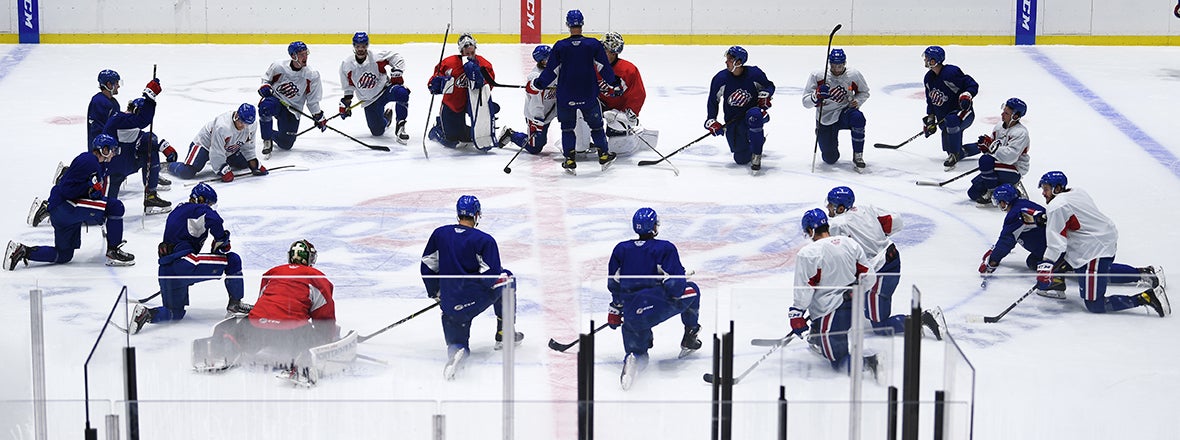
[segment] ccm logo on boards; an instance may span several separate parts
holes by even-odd
[[[1021,8],[1021,25],[1023,29],[1027,30],[1031,30],[1030,28],[1031,16],[1033,7],[1032,0],[1023,0]]]
[[[536,29],[535,20],[536,15],[535,0],[526,0],[526,25],[531,29]]]

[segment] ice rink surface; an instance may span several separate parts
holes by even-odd
[[[709,137],[669,159],[680,175],[665,165],[637,167],[637,161],[658,158],[649,150],[621,158],[605,173],[587,161],[573,178],[559,168],[556,123],[542,156],[520,155],[504,173],[515,147],[484,153],[427,143],[428,160],[421,149],[430,95],[424,87],[439,53],[439,44],[384,45],[374,39],[373,50],[395,49],[408,59],[410,144],[370,136],[361,117],[333,121],[331,125],[369,144],[388,145],[392,152],[372,151],[331,131],[300,136],[292,151],[276,150],[265,166],[298,165],[310,168],[215,185],[235,249],[243,258],[249,302],[265,269],[283,263],[290,242],[308,238],[319,250],[319,266],[336,284],[337,314],[342,327],[369,334],[429,304],[417,272],[419,257],[432,228],[454,222],[454,201],[464,193],[480,197],[484,214],[479,227],[498,239],[504,264],[520,278],[518,326],[527,336],[517,353],[517,421],[520,438],[574,438],[574,406],[543,402],[576,400],[575,355],[548,350],[548,338],[566,341],[606,318],[606,261],[615,243],[633,236],[628,221],[637,207],[651,206],[661,214],[661,238],[674,242],[702,289],[703,337],[736,320],[738,340],[785,335],[795,252],[804,245],[798,219],[838,184],[854,188],[858,202],[901,212],[907,227],[895,236],[904,266],[893,312],[906,313],[912,284],[922,288],[924,306],[941,306],[957,340],[976,369],[975,438],[1173,438],[1180,429],[1180,357],[1173,338],[1180,330],[1176,317],[1160,319],[1143,307],[1103,316],[1086,312],[1073,281],[1063,302],[1032,296],[997,324],[966,323],[966,315],[996,315],[1034,283],[1019,249],[1002,263],[999,278],[982,289],[976,266],[1001,229],[1001,211],[979,207],[965,196],[970,176],[940,188],[915,186],[915,180],[946,180],[976,166],[972,158],[946,173],[937,140],[920,138],[897,150],[873,149],[873,142],[896,144],[918,132],[923,114],[921,47],[845,47],[849,67],[860,70],[868,81],[866,174],[853,173],[848,132],[841,133],[841,162],[812,168],[814,112],[800,104],[808,73],[823,68],[824,47],[749,46],[749,64],[759,66],[777,86],[760,177],[732,163],[723,139]],[[1061,170],[1119,225],[1119,262],[1180,270],[1180,238],[1171,216],[1180,211],[1180,130],[1170,109],[1180,98],[1180,49],[1147,47],[947,47],[947,63],[959,66],[980,83],[975,124],[964,132],[968,141],[991,130],[1007,97],[1027,101],[1032,163],[1024,182],[1038,203],[1037,179],[1048,170]],[[179,432],[182,438],[208,438],[198,429],[224,429],[256,438],[288,437],[287,426],[342,435],[400,432],[408,438],[428,438],[430,414],[448,413],[448,435],[487,439],[499,435],[501,361],[491,348],[495,322],[489,311],[473,323],[471,365],[452,383],[441,379],[446,350],[436,313],[424,315],[361,345],[360,352],[389,364],[361,363],[311,389],[291,388],[260,368],[239,368],[216,376],[190,372],[189,341],[206,336],[224,313],[225,293],[220,281],[194,285],[187,319],[175,325],[152,325],[129,339],[138,349],[140,400],[144,432]],[[163,87],[153,131],[184,152],[197,130],[215,116],[259,99],[255,91],[269,62],[286,58],[285,46],[149,45],[0,46],[0,95],[7,100],[0,121],[5,136],[1,228],[6,238],[31,245],[52,243],[52,228],[25,225],[26,210],[34,197],[47,198],[55,165],[84,151],[85,112],[99,69],[116,69],[122,76],[121,105],[137,96],[156,64]],[[165,216],[141,217],[141,184],[132,177],[123,192],[127,246],[139,264],[129,268],[106,268],[99,228],[88,228],[72,262],[62,266],[32,265],[3,273],[0,321],[5,322],[4,357],[0,400],[29,399],[29,288],[45,289],[48,397],[54,400],[82,400],[82,365],[121,285],[138,298],[157,292],[155,254]],[[599,408],[599,434],[707,437],[710,413],[703,403],[711,394],[699,376],[711,368],[707,349],[681,362],[660,361],[675,357],[681,329],[675,319],[657,328],[652,365],[626,393],[616,384],[624,349],[616,332],[598,333],[596,398],[617,403]],[[723,46],[627,46],[622,56],[639,66],[649,95],[640,117],[643,126],[660,131],[658,149],[666,155],[703,134],[708,83],[724,67]],[[843,378],[798,343],[765,361],[745,386],[737,387],[735,400],[766,401],[777,397],[778,383],[789,384],[788,397],[797,402],[848,400]],[[118,349],[124,335],[108,332],[90,367],[91,399],[122,399]],[[478,50],[495,65],[498,83],[521,84],[531,67],[531,45],[483,45]],[[338,66],[351,47],[312,45],[309,64],[323,76],[323,108],[331,115],[340,97]],[[837,437],[848,420],[802,410],[793,414],[793,428],[808,438]],[[523,131],[523,91],[498,88],[499,124]],[[927,338],[922,398],[927,401],[941,382],[943,344]],[[772,408],[747,410],[741,430],[752,438],[772,438]],[[77,435],[83,412],[68,407],[53,424],[65,435]],[[901,337],[869,342],[893,350],[892,382],[900,385]],[[735,366],[741,371],[767,350],[739,342]],[[186,181],[174,178],[173,189],[159,195],[177,204],[187,198]],[[0,437],[29,438],[18,414]],[[865,400],[884,401],[884,387],[866,383]],[[1142,290],[1112,285],[1107,294],[1130,294]],[[184,400],[268,401],[185,404]],[[863,438],[882,438],[878,424]]]

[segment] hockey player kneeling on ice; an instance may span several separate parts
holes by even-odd
[[[1166,293],[1162,270],[1135,270],[1113,262],[1117,249],[1118,231],[1111,219],[1103,214],[1086,191],[1069,187],[1066,175],[1060,171],[1050,171],[1042,176],[1038,184],[1047,203],[1045,213],[1046,247],[1043,260],[1037,265],[1037,294],[1058,299],[1064,298],[1065,283],[1053,275],[1062,271],[1060,265],[1055,267],[1054,260],[1063,259],[1067,269],[1076,273],[1081,297],[1087,310],[1093,313],[1103,313],[1144,306],[1152,310],[1160,317],[1171,315],[1171,308]],[[1107,283],[1134,283],[1145,277],[1150,284],[1143,292],[1133,295],[1106,295]]]
[[[303,41],[294,41],[287,46],[290,59],[283,59],[273,62],[264,75],[258,92],[261,97],[258,111],[260,118],[261,135],[263,142],[262,155],[269,157],[274,147],[289,151],[295,142],[300,120],[300,114],[305,106],[315,125],[322,132],[327,130],[326,120],[320,106],[322,91],[321,77],[318,71],[308,66],[309,49]]]
[[[495,73],[491,63],[483,57],[476,54],[477,43],[470,33],[464,33],[458,40],[459,54],[446,57],[434,68],[433,75],[428,82],[428,89],[432,95],[443,95],[439,114],[428,134],[428,138],[448,148],[457,148],[462,143],[471,143],[478,149],[485,152],[498,145],[498,140],[495,134],[495,116],[500,106],[491,100],[491,85],[486,84],[483,71],[494,81]]]
[[[607,287],[612,297],[607,322],[613,328],[621,328],[623,343],[626,353],[620,378],[622,389],[629,389],[648,362],[648,351],[653,345],[653,327],[678,314],[684,327],[679,357],[684,358],[703,345],[697,336],[701,328],[698,322],[700,301],[699,286],[685,278],[685,270],[680,260],[676,246],[668,241],[654,238],[659,234],[659,220],[655,209],[644,207],[636,211],[632,219],[632,229],[639,237],[618,243],[614,248],[608,263],[608,278]]]
[[[131,333],[138,333],[147,322],[158,323],[181,320],[185,315],[185,308],[189,303],[189,286],[199,282],[217,279],[225,275],[224,284],[229,295],[229,299],[226,309],[229,314],[250,312],[250,304],[243,303],[244,289],[241,258],[231,250],[230,232],[224,229],[223,220],[213,207],[217,202],[217,194],[207,183],[201,183],[193,188],[188,202],[180,204],[168,215],[162,240],[158,246],[159,266],[158,274],[163,306],[150,309],[137,304],[129,329]],[[209,253],[200,253],[206,240],[211,235],[213,239]]]
[[[73,160],[63,176],[52,188],[45,210],[47,214],[40,214],[41,202],[35,200],[30,218],[46,215],[54,228],[54,244],[50,246],[26,246],[15,241],[9,241],[3,261],[4,268],[11,271],[20,263],[27,265],[29,260],[59,264],[71,261],[75,250],[81,247],[82,226],[106,225],[107,257],[107,266],[134,266],[134,256],[122,250],[124,205],[117,199],[105,197],[104,182],[107,177],[107,167],[110,160],[118,154],[118,142],[112,137],[101,133],[95,137],[90,151],[80,154]]]
[[[767,110],[771,105],[771,101],[776,87],[759,67],[746,65],[748,58],[748,52],[740,46],[732,46],[725,53],[725,69],[717,73],[712,79],[707,100],[707,119],[704,126],[714,136],[725,135],[735,163],[741,165],[749,164],[752,171],[761,171],[761,162],[766,136],[763,130],[764,124],[770,121]],[[719,105],[723,121],[730,121],[727,126],[717,119]]]
[[[817,108],[816,134],[818,147],[822,153],[823,162],[834,165],[840,157],[838,135],[841,130],[850,130],[854,165],[858,172],[866,167],[863,157],[866,120],[861,108],[870,96],[869,87],[862,74],[858,70],[846,68],[847,57],[843,49],[832,49],[828,56],[829,72],[812,72],[803,90],[812,93],[805,93],[801,101],[805,108]]]
[[[433,231],[423,252],[420,269],[428,296],[440,302],[443,334],[448,348],[448,360],[444,368],[444,378],[451,381],[470,353],[469,342],[472,319],[491,306],[497,318],[497,327],[495,335],[495,350],[502,348],[502,300],[503,287],[516,282],[510,271],[502,267],[496,240],[490,235],[476,228],[481,217],[481,204],[475,196],[465,195],[459,198],[456,204],[458,223],[439,227]],[[519,345],[525,335],[516,331],[514,341]]]
[[[119,190],[126,178],[137,171],[141,171],[144,188],[144,205],[146,214],[161,214],[172,210],[172,203],[158,197],[157,190],[169,190],[171,182],[160,177],[160,152],[165,153],[167,162],[175,162],[177,158],[176,150],[165,140],[160,139],[153,133],[143,132],[153,123],[156,106],[156,97],[162,90],[158,79],[152,79],[144,89],[143,97],[132,100],[128,104],[126,112],[117,112],[110,117],[104,127],[104,133],[113,137],[119,142],[121,153],[111,160],[109,168],[108,198],[117,198]]]
[[[963,145],[963,151],[967,157],[983,153],[978,162],[980,174],[972,179],[972,184],[967,193],[968,197],[982,205],[992,205],[991,193],[993,189],[1002,184],[1010,184],[1024,194],[1024,188],[1020,182],[1023,175],[1028,174],[1030,158],[1028,154],[1030,143],[1028,132],[1021,120],[1027,111],[1027,105],[1020,98],[1009,98],[1001,108],[1001,120],[990,135],[981,135],[976,143]]]
[[[814,350],[828,361],[833,369],[847,371],[850,367],[848,334],[854,314],[852,310],[852,295],[859,290],[856,285],[861,274],[867,274],[866,279],[873,279],[872,263],[867,259],[860,245],[848,237],[830,234],[828,218],[822,209],[813,209],[802,215],[801,226],[804,234],[811,242],[799,250],[796,258],[793,305],[789,308],[788,317],[791,331],[801,337],[808,332],[807,340]],[[865,368],[876,376],[877,359],[875,354],[867,354],[864,359]]]
[[[248,103],[242,103],[236,110],[222,114],[206,124],[193,140],[185,157],[181,161],[170,164],[170,172],[179,177],[187,179],[193,178],[208,164],[224,183],[234,181],[234,169],[249,169],[254,176],[268,175],[268,171],[260,162],[255,153],[255,127],[256,111],[254,106]]]
[[[548,88],[539,90],[526,86],[525,104],[523,112],[528,129],[527,133],[519,133],[509,128],[505,127],[499,136],[498,145],[502,147],[511,142],[531,154],[539,154],[548,142],[547,134],[551,123],[556,116],[556,96],[555,89],[552,85]],[[551,52],[551,46],[542,44],[535,47],[532,53],[535,65],[532,71],[527,75],[526,79],[529,84],[539,76],[546,66]]]
[[[928,46],[923,53],[924,66],[928,69],[923,79],[927,113],[922,119],[924,136],[929,137],[942,129],[941,142],[943,151],[948,155],[943,164],[947,171],[953,169],[959,160],[967,154],[963,149],[963,131],[973,124],[975,117],[973,110],[973,98],[978,95],[978,84],[971,76],[966,74],[956,65],[944,64],[946,56],[945,50],[939,46]]]
[[[105,69],[98,73],[97,80],[100,91],[91,97],[87,111],[87,136],[86,147],[92,145],[95,137],[103,132],[106,123],[110,116],[118,111],[120,106],[114,95],[117,95],[122,84],[120,75],[115,70]]]
[[[396,52],[379,52],[375,55],[369,48],[370,39],[366,32],[356,32],[352,39],[353,53],[341,62],[340,75],[344,96],[340,101],[339,116],[343,119],[351,116],[354,96],[363,103],[366,122],[372,136],[381,136],[393,122],[396,113],[395,137],[400,144],[408,144],[409,137],[406,128],[410,90],[404,86],[403,74],[405,67],[405,59]],[[384,108],[390,103],[394,103],[394,109]]]

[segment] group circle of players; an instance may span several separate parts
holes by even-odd
[[[103,226],[108,266],[133,266],[136,257],[122,250],[124,204],[117,198],[122,181],[138,170],[143,182],[145,215],[168,213],[158,256],[161,307],[138,306],[127,330],[137,334],[146,324],[176,321],[184,318],[190,285],[224,276],[230,318],[217,326],[214,337],[221,369],[286,340],[287,349],[279,358],[340,340],[331,283],[315,268],[316,248],[306,239],[291,244],[287,261],[262,276],[259,299],[253,306],[244,302],[243,264],[215,207],[219,195],[203,181],[194,187],[187,202],[174,207],[157,195],[172,183],[160,174],[162,164],[174,177],[194,179],[209,165],[220,182],[234,181],[236,169],[260,177],[270,173],[255,153],[255,127],[261,127],[261,156],[293,148],[303,116],[324,132],[333,118],[347,119],[361,105],[371,135],[383,136],[390,127],[397,142],[408,143],[406,127],[410,91],[403,78],[405,59],[395,52],[372,52],[365,31],[352,37],[353,52],[341,64],[339,72],[344,95],[334,116],[324,117],[320,73],[308,65],[309,47],[299,40],[288,45],[288,58],[272,62],[263,77],[257,105],[246,103],[211,120],[194,137],[185,156],[150,130],[163,82],[153,77],[123,111],[115,98],[123,82],[116,71],[102,70],[87,112],[87,150],[59,169],[48,200],[34,200],[27,221],[34,228],[48,220],[54,229],[54,244],[29,246],[11,240],[2,262],[8,271],[31,261],[67,264],[80,246],[82,225]],[[920,134],[930,137],[939,132],[948,172],[965,158],[978,155],[978,172],[966,194],[979,205],[996,205],[1006,214],[998,240],[984,255],[978,269],[985,283],[1018,243],[1029,252],[1025,265],[1036,273],[1035,293],[1050,298],[1065,299],[1065,273],[1074,272],[1086,310],[1100,314],[1144,305],[1161,317],[1171,314],[1161,270],[1154,266],[1136,267],[1114,262],[1119,232],[1084,190],[1069,186],[1065,173],[1051,170],[1037,182],[1046,205],[1032,202],[1020,179],[1029,171],[1028,104],[1016,97],[1006,100],[994,130],[964,145],[964,131],[973,124],[978,84],[958,67],[947,63],[941,46],[924,49],[926,113]],[[623,58],[624,38],[608,31],[602,41],[583,35],[584,16],[574,9],[565,17],[570,36],[532,51],[535,66],[525,84],[525,132],[495,128],[495,71],[469,33],[458,37],[458,54],[440,59],[426,85],[443,102],[426,137],[448,148],[470,147],[484,152],[512,143],[531,154],[541,154],[553,119],[559,121],[564,171],[574,174],[580,154],[591,154],[605,171],[617,157],[656,143],[654,132],[638,125],[646,94],[638,68]],[[901,256],[890,236],[904,226],[896,212],[857,202],[853,189],[842,185],[828,192],[826,208],[804,212],[799,225],[810,242],[797,253],[793,302],[786,314],[789,327],[837,370],[849,368],[848,340],[853,292],[866,291],[864,316],[877,333],[902,334],[904,315],[891,315],[891,300],[900,279]],[[659,213],[644,206],[630,220],[637,237],[616,244],[609,259],[607,288],[611,295],[607,325],[621,330],[625,352],[620,384],[628,389],[647,363],[653,327],[676,315],[682,322],[681,358],[700,348],[698,316],[702,292],[681,263],[676,245],[659,238]],[[472,319],[491,306],[497,317],[495,349],[503,347],[501,296],[505,287],[516,285],[512,272],[502,267],[495,238],[477,228],[483,212],[477,197],[465,194],[456,201],[456,223],[434,229],[423,252],[420,269],[428,296],[438,302],[448,357],[443,376],[452,380],[469,354]],[[704,128],[713,136],[724,135],[734,162],[759,172],[775,85],[739,45],[724,51],[724,68],[711,79]],[[816,109],[816,145],[825,164],[836,164],[840,158],[838,132],[851,131],[853,170],[864,171],[865,115],[861,110],[871,93],[863,74],[847,66],[848,55],[840,48],[829,50],[825,71],[810,73],[801,105]],[[1106,295],[1108,283],[1136,283],[1146,288],[1135,295]],[[941,340],[940,311],[926,310],[921,322]],[[870,353],[863,363],[875,373],[877,359]],[[519,345],[525,336],[517,331],[511,339]]]

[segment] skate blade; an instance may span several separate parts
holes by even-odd
[[[155,215],[168,213],[173,210],[173,206],[166,207],[145,207],[144,214],[147,215]]]
[[[112,267],[125,267],[134,266],[135,264],[134,260],[130,261],[121,261],[108,259],[105,264]]]
[[[41,204],[41,198],[35,198],[31,206],[27,219],[27,224],[30,226],[37,226],[34,223],[37,213]]]

